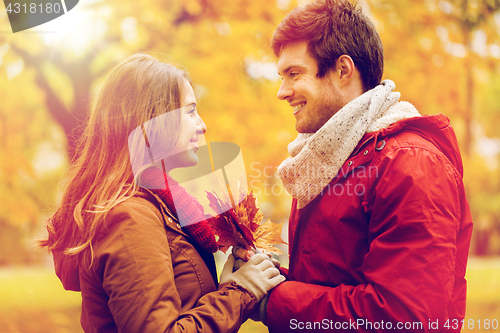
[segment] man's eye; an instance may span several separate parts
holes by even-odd
[[[293,72],[289,74],[291,75],[290,76],[293,78],[294,78],[300,73]]]

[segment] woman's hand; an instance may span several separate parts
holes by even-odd
[[[228,259],[223,268],[220,279],[220,285],[233,282],[247,290],[255,296],[258,303],[267,293],[267,292],[286,280],[284,276],[280,274],[279,270],[275,267],[266,254],[261,253],[252,256],[242,267],[235,272],[233,270],[235,259],[233,255],[229,255]]]
[[[256,255],[251,251],[247,250],[241,246],[234,246],[232,249],[232,253],[236,260],[234,266],[233,271],[235,271],[239,269],[246,262],[253,256]],[[276,259],[272,257],[271,253],[268,253],[264,252],[269,258],[272,262],[275,267],[279,269],[280,267],[280,262]]]

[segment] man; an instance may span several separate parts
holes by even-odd
[[[289,223],[290,265],[286,281],[275,288],[261,305],[261,317],[271,332],[341,330],[360,332],[373,331],[460,331],[465,313],[466,289],[465,273],[472,226],[471,217],[462,182],[463,169],[456,137],[445,115],[421,116],[410,103],[398,101],[400,96],[391,80],[380,83],[383,71],[383,47],[374,26],[359,8],[345,0],[318,0],[288,14],[275,31],[271,44],[278,59],[277,68],[283,80],[277,97],[289,103],[296,120],[297,139],[289,145],[290,157],[281,164],[278,171],[285,187],[294,198]]]

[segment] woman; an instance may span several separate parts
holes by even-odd
[[[49,238],[42,243],[53,252],[56,272],[66,289],[82,292],[81,324],[85,332],[234,332],[250,316],[259,300],[271,289],[285,279],[264,255],[257,255],[236,272],[232,272],[234,257],[230,257],[223,270],[218,289],[213,254],[217,249],[214,237],[204,218],[202,206],[167,175],[174,168],[195,165],[198,161],[196,154],[198,137],[206,132],[206,127],[196,111],[196,100],[186,72],[145,54],[137,54],[128,58],[110,72],[94,104],[82,141],[81,152],[69,170],[63,196],[55,214],[48,221]],[[179,219],[193,223],[181,228]]]

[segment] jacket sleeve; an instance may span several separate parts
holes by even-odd
[[[270,293],[267,311],[267,322],[271,332],[296,331],[301,328],[307,329],[307,323],[318,322],[316,329],[335,328],[354,332],[381,331],[436,332],[434,324],[437,320],[441,332],[447,319],[448,306],[454,286],[456,265],[464,263],[457,263],[457,250],[456,243],[461,221],[460,197],[463,193],[463,185],[457,171],[443,156],[424,149],[410,149],[400,148],[386,153],[378,165],[378,177],[368,184],[366,207],[369,215],[368,239],[369,249],[363,260],[363,272],[366,282],[356,285],[321,286],[294,281],[283,282]]]
[[[98,244],[97,271],[101,277],[104,290],[109,298],[108,305],[119,332],[135,333],[146,332],[235,332],[248,317],[255,304],[255,298],[236,285],[227,285],[216,291],[208,293],[201,297],[195,307],[181,314],[181,301],[176,288],[170,250],[163,223],[152,209],[134,209],[114,217],[115,222],[110,226],[106,237]]]

